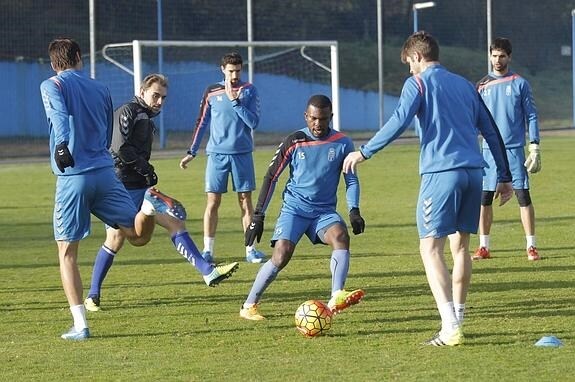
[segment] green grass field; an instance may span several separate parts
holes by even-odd
[[[269,319],[258,323],[239,319],[238,311],[260,266],[243,262],[243,238],[235,194],[224,196],[215,248],[218,261],[242,261],[237,274],[216,288],[207,288],[198,273],[177,253],[160,227],[150,245],[139,249],[127,245],[118,256],[103,288],[102,312],[88,314],[93,338],[83,343],[69,343],[58,338],[70,325],[71,319],[59,277],[57,254],[52,232],[54,178],[47,163],[0,164],[2,205],[0,209],[0,381],[329,381],[558,381],[575,380],[575,261],[573,191],[575,182],[572,171],[574,136],[555,136],[542,139],[543,172],[532,177],[532,196],[536,208],[538,246],[544,259],[533,264],[525,259],[523,234],[516,201],[496,209],[492,238],[493,259],[475,263],[465,324],[466,344],[456,348],[431,348],[418,345],[438,329],[439,317],[420,262],[414,215],[419,182],[417,144],[394,144],[361,166],[362,212],[367,224],[366,233],[352,238],[352,259],[347,288],[364,288],[367,294],[362,303],[336,316],[332,329],[323,337],[308,340],[296,332],[292,317],[298,305],[309,298],[328,299],[330,287],[329,248],[301,242],[291,262],[264,295],[261,311]],[[161,158],[154,163],[160,176],[160,189],[179,198],[187,206],[189,231],[201,247],[201,218],[204,210],[203,177],[205,160],[202,155],[184,172],[178,168],[179,158]],[[92,236],[82,242],[79,260],[85,288],[89,287],[92,262],[104,236],[104,225],[94,219]],[[268,244],[285,179],[283,175],[274,196],[260,249],[270,253]],[[254,155],[260,180],[274,151],[260,148]],[[563,348],[540,348],[533,345],[543,335],[555,335],[563,341]],[[340,188],[341,212],[345,213],[344,187]]]

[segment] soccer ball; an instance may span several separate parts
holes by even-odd
[[[332,312],[325,303],[318,300],[308,300],[301,304],[298,308],[295,314],[295,323],[296,327],[300,333],[307,337],[314,337],[320,335],[331,328],[332,318]]]

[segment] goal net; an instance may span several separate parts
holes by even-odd
[[[257,88],[261,100],[262,112],[258,132],[285,133],[305,127],[303,115],[308,98],[314,94],[325,94],[332,99],[334,113],[333,128],[340,130],[339,103],[338,46],[336,41],[271,41],[263,42],[195,41],[149,41],[135,40],[128,43],[107,44],[101,51],[106,64],[99,65],[95,76],[109,86],[116,107],[128,101],[134,94],[138,94],[141,80],[149,73],[157,72],[166,75],[169,81],[168,98],[157,121],[160,129],[160,147],[166,147],[166,135],[181,132],[190,133],[198,116],[201,98],[206,87],[223,79],[220,64],[221,56],[234,50],[242,55],[244,62],[241,80],[252,82]]]

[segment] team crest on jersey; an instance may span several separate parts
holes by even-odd
[[[505,92],[506,96],[510,96],[512,93],[511,85],[507,85]]]
[[[333,147],[329,149],[328,154],[328,158],[327,158],[329,162],[331,162],[335,160],[336,153],[334,148]]]
[[[221,95],[217,95],[219,96],[216,96],[216,100],[219,102],[223,101],[223,97]]]

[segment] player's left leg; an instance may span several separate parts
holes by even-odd
[[[245,232],[251,222],[253,214],[252,191],[256,189],[254,167],[252,153],[242,154],[230,155],[231,174],[233,189],[237,193],[239,206],[240,206],[243,231]],[[246,247],[246,261],[250,263],[262,263],[265,259],[265,254],[257,250],[254,244]]]
[[[526,248],[528,260],[532,261],[536,261],[540,259],[540,255],[538,253],[535,237],[535,216],[534,207],[531,200],[529,190],[527,189],[515,190],[515,191],[520,208],[520,212],[522,224],[525,233],[526,241]]]
[[[81,278],[77,262],[78,249],[79,245],[78,241],[71,242],[63,241],[57,241],[59,256],[59,263],[61,279],[64,291],[68,301],[73,318],[73,327],[67,332],[60,337],[67,340],[83,340],[90,337],[90,333],[88,327],[85,308],[82,302],[83,294],[83,290]]]
[[[315,235],[309,238],[315,243],[324,243],[330,245],[332,249],[330,264],[330,269],[332,277],[332,285],[330,299],[328,302],[328,306],[334,313],[338,313],[360,302],[366,293],[361,289],[346,291],[344,288],[349,270],[350,258],[350,237],[345,223],[341,217],[335,212],[322,215],[318,220]]]

